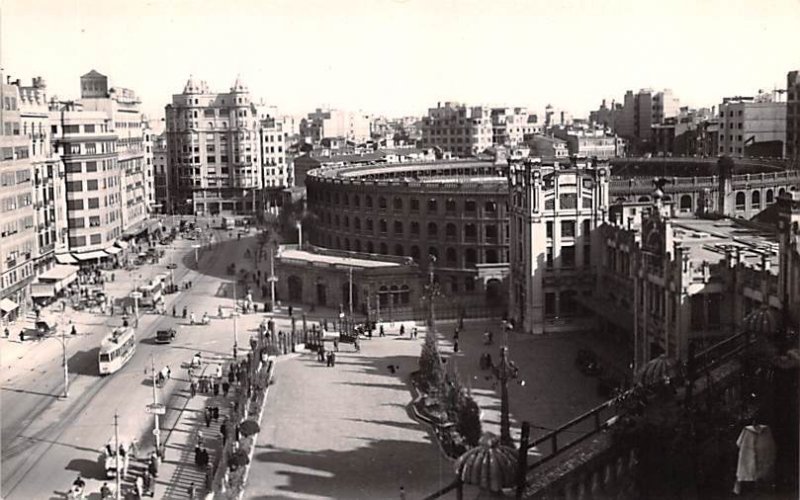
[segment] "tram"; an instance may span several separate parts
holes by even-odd
[[[133,328],[129,327],[116,328],[107,336],[102,340],[99,352],[99,373],[102,375],[111,374],[121,369],[133,356],[135,352],[136,344],[135,332]]]

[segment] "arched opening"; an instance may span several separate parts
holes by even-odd
[[[766,203],[773,203],[774,201],[774,193],[772,189],[768,189],[765,194]]]
[[[744,192],[737,192],[735,198],[736,211],[737,210],[744,210],[746,207],[746,196]]]
[[[404,232],[403,229],[403,225],[402,221],[394,221],[393,225],[394,235],[397,236],[402,236]]]
[[[496,249],[487,249],[486,252],[486,263],[498,263],[498,253]]]
[[[761,195],[760,191],[756,190],[754,190],[751,194],[751,207],[754,209],[760,209],[761,207]]]
[[[449,267],[457,267],[457,251],[453,248],[446,248],[446,265]]]
[[[435,222],[429,222],[427,226],[427,235],[429,239],[437,239],[438,235],[438,228]]]
[[[473,248],[467,248],[465,252],[465,262],[468,267],[474,267],[477,262],[477,251]]]
[[[447,223],[446,228],[446,239],[449,241],[455,241],[457,237],[457,229],[455,224],[453,223]]]
[[[346,251],[350,251],[351,250],[350,246],[350,242],[349,238],[345,238],[344,241],[344,248]]]
[[[388,253],[388,247],[386,243],[380,243],[379,249],[379,253],[383,255],[389,254]]]
[[[373,254],[374,252],[374,245],[372,241],[368,241],[366,245],[367,253]]]
[[[365,203],[367,208],[373,208],[373,200],[371,196],[369,195],[368,194],[365,198]]]
[[[778,193],[779,197],[783,195],[784,195],[785,191],[786,191],[785,188],[780,188]]]
[[[378,292],[379,306],[385,310],[389,305],[390,296],[388,288],[385,286],[381,286]]]
[[[360,240],[356,239],[354,241],[354,250],[357,252],[361,252],[361,244]]]
[[[394,248],[394,254],[397,256],[404,256],[404,249],[402,245],[400,244],[396,244]]]
[[[501,281],[497,279],[490,279],[486,284],[485,293],[485,297],[487,305],[493,307],[502,305],[504,302],[503,300],[502,285]]]
[[[408,285],[402,285],[400,289],[400,303],[403,305],[408,305],[410,302],[410,290]]]
[[[439,256],[439,253],[437,248],[432,246],[428,248],[428,255],[433,257],[438,260]]]
[[[415,245],[411,247],[410,254],[412,258],[416,261],[419,261],[420,257],[420,251],[418,246]]]
[[[648,196],[640,196],[638,199],[639,202],[648,202],[650,201],[650,197]]]
[[[291,275],[288,279],[288,293],[290,301],[298,302],[302,302],[302,282],[301,278],[295,275]]]
[[[689,195],[682,195],[680,199],[680,210],[683,211],[692,211],[693,207],[693,201],[691,196]]]

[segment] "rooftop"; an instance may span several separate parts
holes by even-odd
[[[755,266],[759,266],[764,255],[768,256],[771,266],[771,272],[777,275],[779,260],[778,241],[777,234],[746,226],[732,219],[711,220],[707,219],[673,219],[674,242],[687,250],[692,262],[697,263],[707,262],[713,264],[722,261],[725,257],[726,250],[739,250],[744,262]]]
[[[295,245],[286,245],[280,247],[277,257],[283,261],[297,261],[319,266],[348,267],[367,269],[398,267],[404,265],[404,258],[356,253],[329,250],[316,247],[307,247],[300,249]]]

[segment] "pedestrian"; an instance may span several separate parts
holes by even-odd
[[[384,337],[385,335],[384,326],[381,324],[379,328],[379,335],[380,337]]]
[[[196,433],[196,439],[198,446],[203,447],[204,443],[204,437],[201,429],[198,429]]]
[[[196,445],[194,449],[194,462],[196,466],[200,466],[201,460],[201,450],[200,446],[196,444]]]
[[[143,484],[143,479],[141,475],[137,476],[137,477],[135,481],[135,485],[136,493],[138,498],[142,498],[143,496],[144,491]]]
[[[333,342],[334,346],[334,351],[337,352],[339,351],[339,343],[338,338],[334,338]]]
[[[331,367],[332,365],[332,352],[328,352],[327,355],[327,360],[326,367]]]
[[[238,424],[237,424],[234,429],[234,440],[237,442],[239,442],[241,435],[240,425]]]
[[[227,418],[220,426],[220,432],[223,443],[223,445],[225,444],[227,437]]]
[[[166,367],[166,375],[167,379],[171,379],[171,369],[168,364]]]
[[[288,308],[288,314],[291,318],[293,315],[293,306],[290,305]]]
[[[226,381],[225,380],[222,384],[223,396],[227,398],[228,394],[230,388],[230,384]]]
[[[335,365],[335,359],[336,357],[335,352],[331,352],[330,354],[331,360],[331,364],[330,366],[334,367]]]
[[[19,336],[20,342],[24,342],[24,338],[25,334],[24,330],[21,330],[19,334]]]
[[[406,494],[403,486],[400,486],[400,500],[406,500]]]
[[[206,407],[205,410],[204,415],[205,423],[207,428],[211,426],[210,425],[212,418],[212,412],[210,407]]]
[[[454,342],[453,347],[453,352],[455,353],[459,352],[459,342],[457,338]]]
[[[176,311],[176,307],[177,306],[173,305],[172,312],[173,317],[176,317],[177,316]]]
[[[412,338],[416,339],[418,336],[418,331],[417,327],[413,327],[412,330]]]
[[[191,378],[190,385],[190,392],[191,398],[195,398],[197,391],[197,385],[195,380]]]
[[[401,337],[404,336],[405,332],[405,325],[401,323],[399,333]]]
[[[214,378],[213,383],[213,392],[214,396],[218,396],[220,391],[220,385],[218,380]]]
[[[454,331],[453,338],[456,343],[459,339],[459,329],[457,326]]]
[[[187,489],[187,492],[190,500],[194,500],[196,495],[196,488],[194,483],[193,481]]]
[[[148,470],[153,477],[158,477],[159,463],[159,459],[157,454],[154,451],[151,455],[150,460],[148,464]]]
[[[320,344],[318,348],[318,361],[321,362],[325,361],[325,349],[323,344]]]
[[[10,331],[8,327],[7,326],[4,330],[4,335],[6,339],[8,339],[10,335]]]
[[[229,369],[228,374],[228,380],[229,384],[233,384],[235,380],[235,375],[233,366],[232,365]]]

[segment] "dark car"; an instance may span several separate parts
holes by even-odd
[[[170,263],[166,265],[167,269],[175,269],[177,268],[177,264],[173,263]]]
[[[177,333],[175,329],[170,328],[165,330],[158,330],[156,333],[155,342],[160,344],[164,344],[171,343],[174,339]]]
[[[601,375],[602,369],[595,353],[588,349],[579,349],[575,362],[577,367],[584,375],[591,376],[596,376]]]

